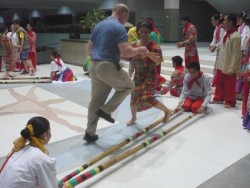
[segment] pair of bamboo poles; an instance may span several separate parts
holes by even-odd
[[[51,81],[50,77],[45,76],[43,77],[33,77],[29,76],[31,77],[17,77],[1,78],[0,80],[0,84],[13,84],[28,83],[51,83]]]
[[[158,134],[144,142],[113,158],[94,168],[80,175],[73,179],[72,178],[89,167],[96,163],[102,159],[125,145],[138,138],[142,135],[147,133],[147,132],[155,127],[161,123],[162,123],[163,119],[164,118],[161,118],[151,124],[142,130],[131,136],[119,143],[113,146],[106,150],[102,153],[75,170],[63,178],[59,181],[58,182],[58,187],[61,188],[64,184],[64,188],[72,188],[98,174],[119,162],[128,157],[134,154],[140,150],[150,145],[156,141],[163,137],[181,125],[189,120],[194,116],[197,115],[193,113],[174,125],[170,128]],[[180,110],[181,109],[176,109],[171,115],[171,116],[179,112]]]

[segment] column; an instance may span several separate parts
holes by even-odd
[[[178,0],[164,0],[164,16],[166,21],[164,25],[164,31],[166,31],[162,34],[165,40],[167,41],[174,42],[179,41],[180,36],[182,29],[181,31],[179,16],[179,5],[180,1]]]

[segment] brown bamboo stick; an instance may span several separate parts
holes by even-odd
[[[28,79],[24,80],[0,80],[0,84],[20,84],[25,83],[23,84],[28,83],[51,83],[51,80],[49,79],[41,79],[37,80]]]
[[[1,78],[0,79],[1,80],[24,80],[29,79],[27,80],[32,79],[40,80],[43,79],[50,79],[50,77],[48,76],[13,76],[15,77]]]
[[[105,170],[124,159],[132,155],[151,144],[163,137],[177,128],[197,114],[192,114],[176,124],[170,128],[164,131],[139,145],[133,148],[132,148],[125,152],[115,157],[100,165],[73,179],[65,183],[64,187],[67,188],[72,188],[81,183],[101,172]]]
[[[102,153],[78,168],[60,180],[58,182],[59,187],[63,185],[62,184],[86,169],[102,159],[112,153],[129,143],[134,140],[145,134],[152,129],[158,125],[163,121],[163,117],[161,118],[160,118],[145,128],[141,130],[135,134],[131,136],[119,143],[109,148]],[[172,112],[171,116],[175,114],[180,111],[180,109],[176,109]]]

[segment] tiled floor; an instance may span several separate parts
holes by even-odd
[[[76,187],[95,187],[99,188],[114,187],[139,187],[150,188],[154,187],[185,188],[192,188],[198,186],[227,168],[250,153],[250,134],[241,127],[241,102],[237,102],[237,108],[229,109],[224,109],[222,105],[209,105],[208,112],[204,115],[197,115],[165,137],[155,143],[88,180]],[[29,84],[0,84],[0,130],[1,134],[0,139],[0,158],[4,156],[11,150],[12,142],[17,136],[29,118],[36,115],[46,116],[50,121],[52,129],[52,139],[48,147],[52,156],[56,157],[58,174],[59,179],[105,150],[127,138],[157,119],[162,116],[160,111],[152,109],[138,114],[137,126],[127,127],[126,122],[130,119],[129,97],[122,103],[113,115],[117,121],[114,126],[101,119],[98,124],[98,133],[100,138],[95,144],[86,144],[82,139],[87,120],[87,108],[90,97],[90,78],[83,76],[82,67],[69,66],[80,80],[73,83]],[[160,126],[145,136],[123,148],[119,149],[115,154],[121,153],[158,133],[171,127],[189,115],[189,113],[181,113],[175,117],[168,124]],[[173,44],[164,44],[162,47],[164,56],[183,55],[183,49],[176,49]],[[213,67],[215,55],[208,52],[205,44],[200,44],[200,58],[205,61],[209,61]],[[173,110],[179,102],[177,98],[167,95],[158,98]],[[49,76],[49,65],[38,65],[37,76]],[[105,162],[103,161],[97,163],[94,167]],[[113,154],[105,159],[112,158]],[[4,74],[0,73],[0,78]]]

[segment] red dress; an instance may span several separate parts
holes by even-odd
[[[36,69],[37,62],[36,51],[36,33],[32,31],[29,31],[28,34],[29,49],[28,54],[29,54],[29,58],[31,59],[33,67]]]
[[[133,59],[132,61],[135,65],[135,72],[134,81],[135,87],[131,94],[131,105],[133,106],[137,106],[137,111],[141,111],[146,110],[158,104],[158,101],[154,95],[155,95],[155,90],[158,84],[158,79],[159,77],[157,71],[157,65],[161,62],[157,63],[156,63],[149,58],[141,58],[139,55],[134,58]],[[148,50],[149,51],[161,56],[162,58],[162,53],[160,47],[156,45],[156,43],[152,41],[151,40],[147,46],[146,46]],[[139,45],[135,43],[131,46],[136,47]]]
[[[199,60],[197,46],[197,31],[195,27],[195,26],[190,23],[188,23],[188,24],[183,30],[183,35],[184,41],[187,41],[185,45],[185,68],[187,68],[190,62],[198,62],[199,64]]]

